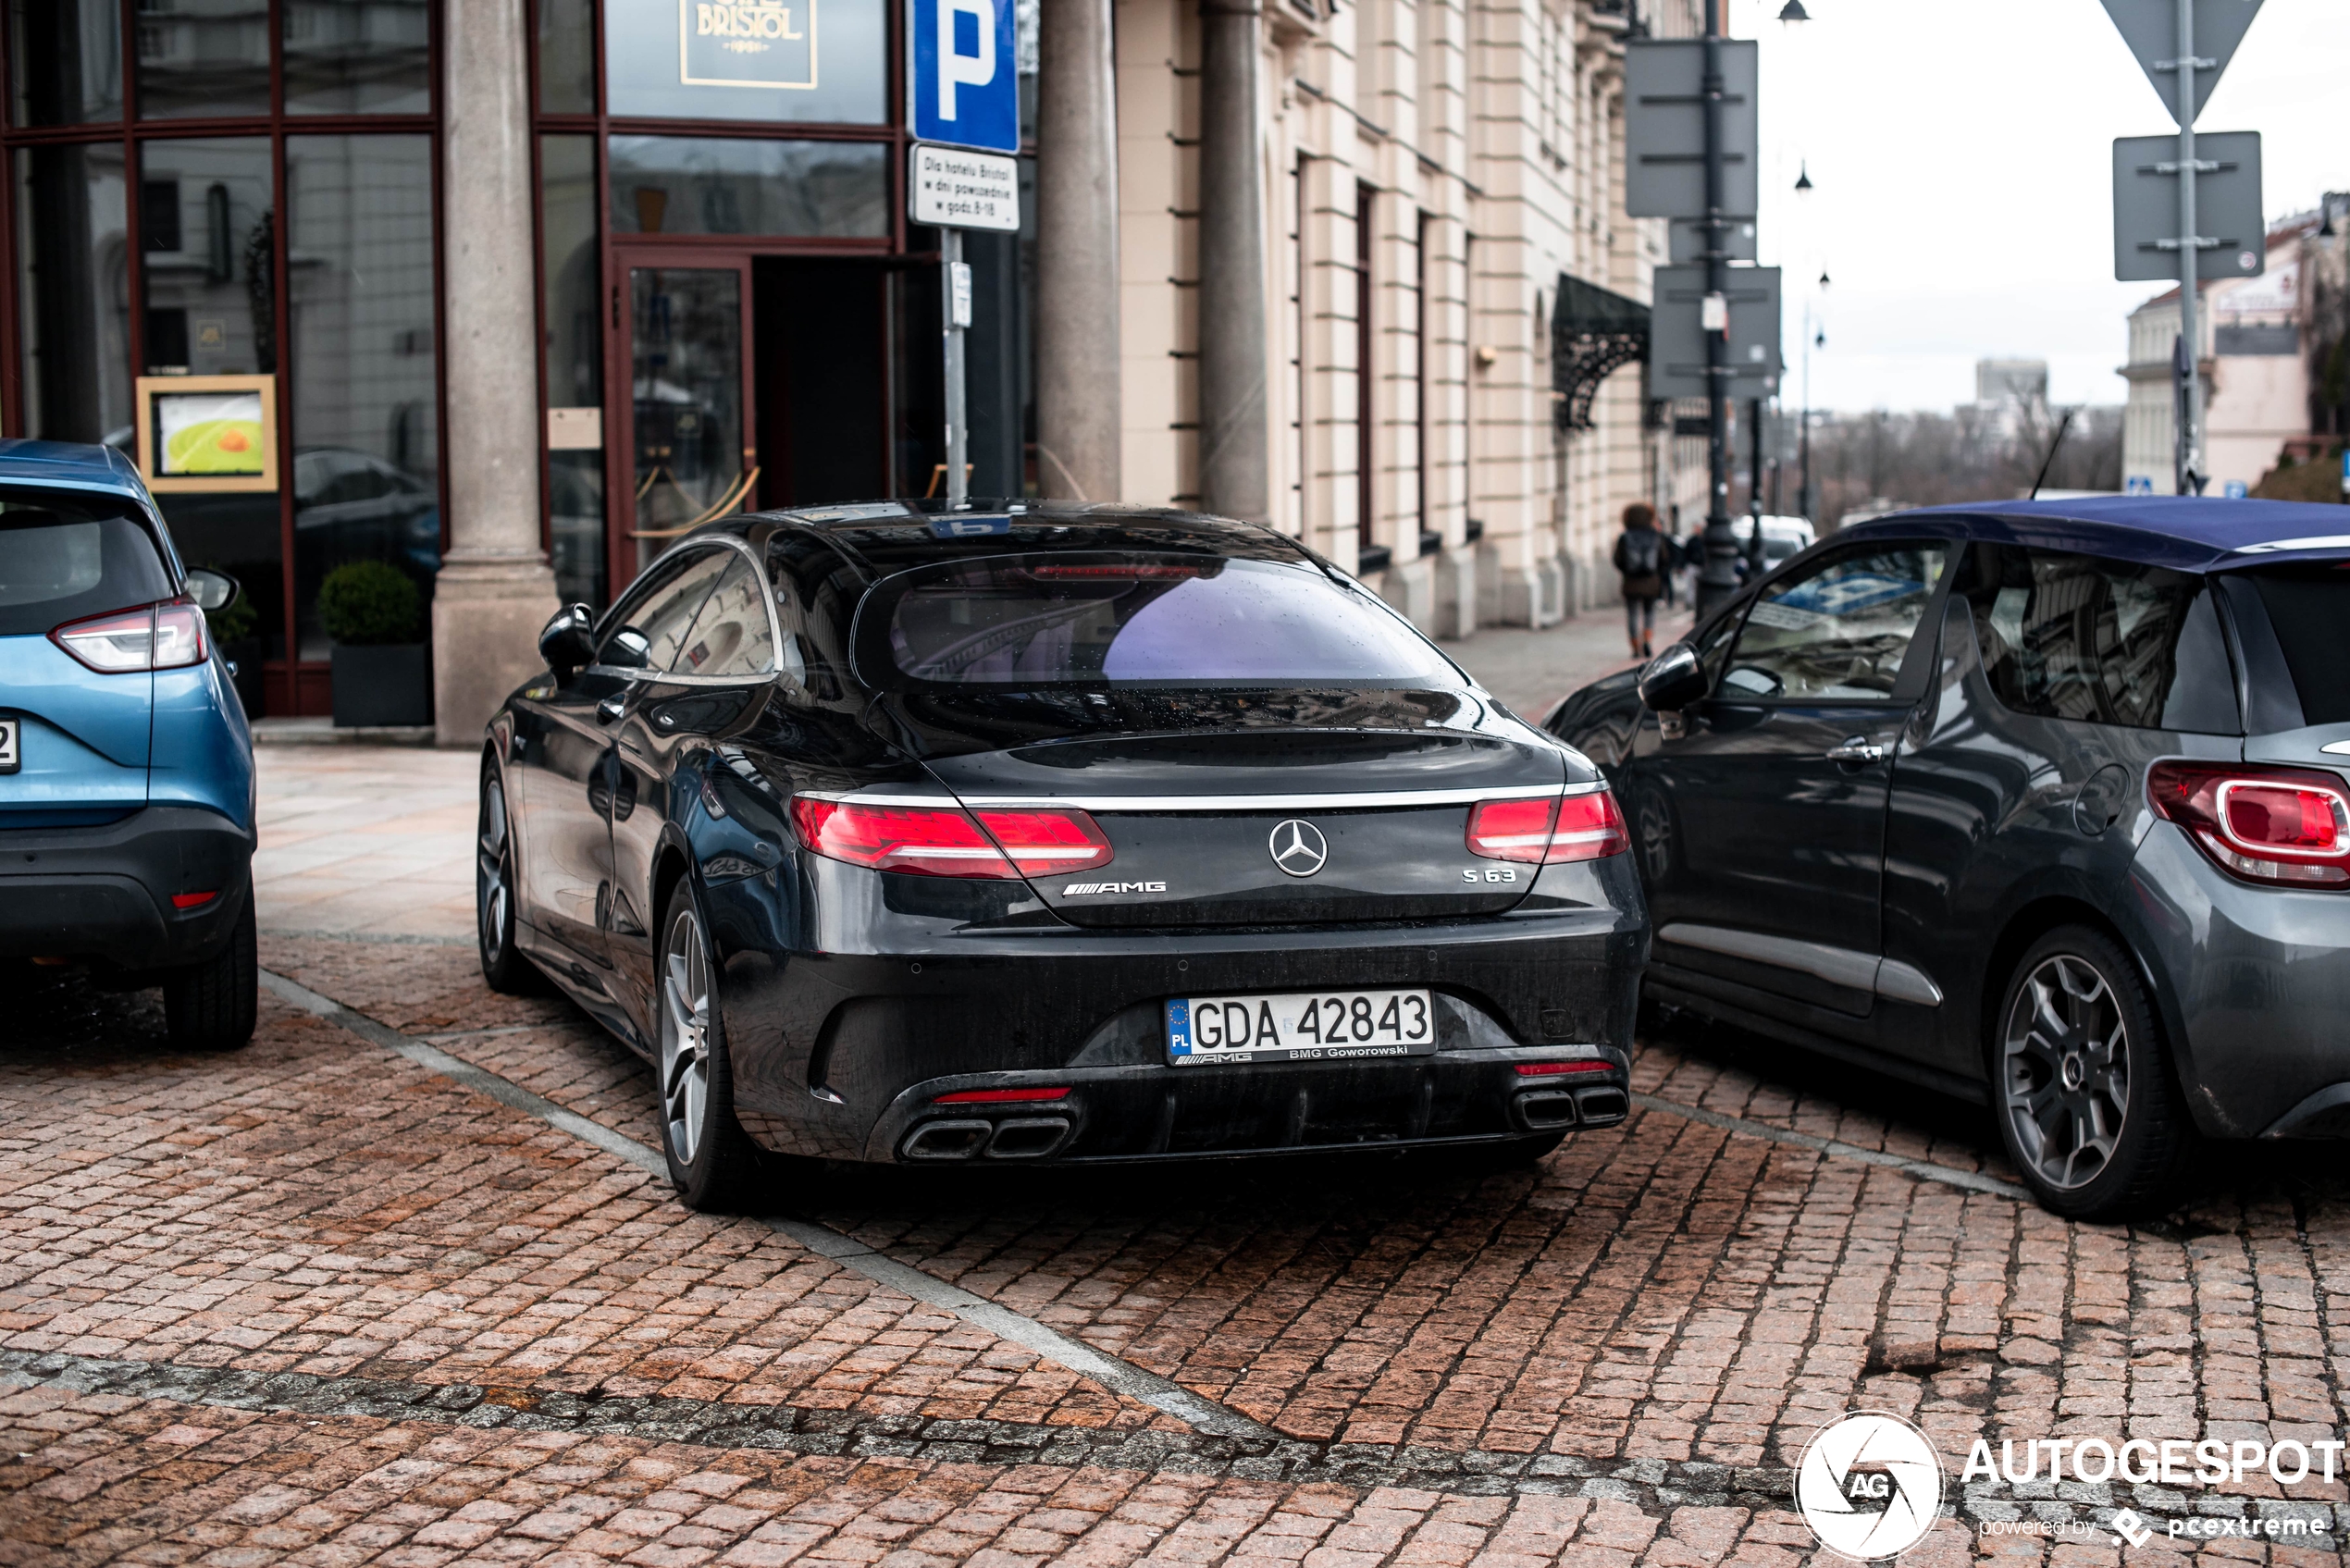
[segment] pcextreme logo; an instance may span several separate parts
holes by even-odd
[[[1939,1457],[1922,1431],[1898,1415],[1857,1411],[1821,1429],[1806,1447],[1796,1473],[1794,1489],[1798,1508],[1824,1548],[1838,1555],[1862,1562],[1892,1558],[1923,1538],[1940,1510],[1943,1473]]]

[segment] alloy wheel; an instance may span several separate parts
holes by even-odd
[[[502,957],[505,934],[513,894],[508,854],[508,823],[501,784],[493,778],[485,784],[482,798],[480,831],[477,845],[477,913],[484,962],[493,966]]]
[[[699,1151],[710,1089],[711,974],[705,938],[690,903],[682,899],[670,926],[662,955],[661,988],[661,1087],[670,1147],[679,1166],[691,1166]]]
[[[2064,1191],[2086,1186],[2109,1167],[2122,1132],[2129,1103],[2130,1071],[2128,1025],[2113,988],[2096,967],[2074,954],[2051,955],[2032,970],[2014,995],[2003,1036],[2004,1104],[2020,1152],[2045,1183]]]

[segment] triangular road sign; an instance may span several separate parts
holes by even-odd
[[[2104,6],[2174,119],[2177,116],[2177,71],[2175,63],[2164,69],[2161,63],[2177,61],[2177,0],[2103,0]],[[2194,113],[2198,117],[2212,89],[2226,68],[2260,6],[2261,0],[2194,0],[2193,33],[2196,58],[2213,63],[2195,68]]]

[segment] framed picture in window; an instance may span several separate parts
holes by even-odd
[[[266,375],[143,376],[135,380],[138,467],[149,488],[157,493],[276,490],[278,484],[274,376]]]

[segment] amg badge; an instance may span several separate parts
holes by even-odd
[[[1098,883],[1071,883],[1063,888],[1063,896],[1105,894],[1148,893],[1166,893],[1168,884],[1163,881],[1131,881]]]

